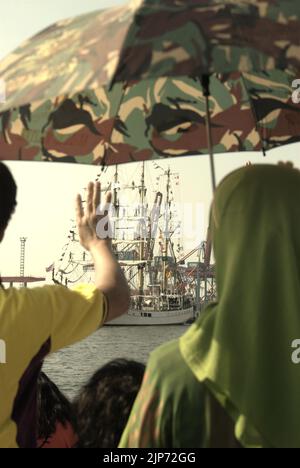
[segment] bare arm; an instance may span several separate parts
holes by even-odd
[[[108,301],[108,315],[106,320],[110,321],[124,313],[128,310],[130,302],[130,294],[128,284],[118,263],[112,251],[111,240],[107,236],[108,232],[97,232],[97,226],[100,221],[104,219],[105,215],[99,216],[96,209],[100,206],[101,200],[101,188],[99,183],[89,183],[87,191],[87,201],[85,211],[83,209],[80,195],[77,196],[76,207],[77,221],[78,229],[81,245],[89,251],[93,258],[95,269],[95,285],[106,297]],[[105,201],[107,204],[111,203],[111,194],[108,194]]]

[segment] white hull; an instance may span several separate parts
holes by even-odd
[[[194,311],[192,307],[187,309],[170,311],[150,311],[152,312],[145,311],[131,310],[126,314],[106,324],[108,325],[127,326],[146,326],[169,325],[177,325],[186,323],[194,318]]]

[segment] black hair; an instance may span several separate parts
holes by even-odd
[[[129,417],[134,402],[142,382],[145,370],[145,365],[137,362],[124,359],[117,359],[110,362],[98,370],[84,387],[74,403],[76,422],[77,425],[76,430],[79,440],[77,448],[116,448],[118,444]]]
[[[74,421],[72,405],[53,382],[49,379],[45,373],[41,372],[38,379],[38,390],[37,403],[38,423],[37,438],[46,442],[55,432],[57,423],[60,422],[65,427],[67,423],[71,423],[74,427]]]
[[[15,209],[16,205],[17,186],[11,173],[7,166],[0,161],[0,229],[5,229],[9,221],[11,216]]]

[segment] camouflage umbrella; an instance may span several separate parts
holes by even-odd
[[[300,69],[300,2],[295,0],[144,0],[134,17],[126,37],[117,69],[112,82],[120,82],[165,76],[199,76],[217,73],[245,72],[291,68],[297,73]]]
[[[57,23],[28,41],[0,64],[0,77],[6,83],[6,101],[0,108],[0,159],[46,160],[112,164],[131,161],[199,153],[267,149],[281,144],[298,141],[299,130],[298,117],[299,108],[291,101],[291,84],[300,68],[299,50],[300,4],[294,0],[190,1],[167,1],[146,0],[140,8],[140,2],[135,1],[124,7],[97,12]],[[211,97],[208,96],[208,74],[214,71],[223,74],[211,76]],[[281,68],[289,68],[289,74],[281,72]],[[266,36],[274,38],[272,42],[265,40]],[[205,129],[211,130],[207,139]],[[112,75],[114,86],[109,86]]]
[[[174,76],[183,75],[200,77],[206,102],[206,119],[207,145],[210,158],[213,189],[216,185],[213,155],[213,139],[209,104],[210,88],[210,75],[214,73],[248,72],[291,68],[297,73],[300,69],[300,36],[299,32],[300,20],[300,3],[292,0],[285,1],[277,0],[226,0],[221,2],[217,0],[192,0],[188,2],[181,0],[146,0],[137,13],[127,35],[113,82],[161,76]]]
[[[97,88],[112,82],[123,82],[167,76],[200,76],[213,73],[247,72],[291,68],[297,74],[300,70],[300,2],[295,0],[134,0],[125,6],[94,12],[56,23],[27,41],[0,64],[0,76],[6,83],[6,102],[8,107],[80,91],[87,88]]]

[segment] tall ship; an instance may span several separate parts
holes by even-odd
[[[193,321],[195,314],[195,296],[190,283],[187,278],[182,264],[183,250],[179,242],[176,242],[180,222],[173,207],[174,198],[172,185],[175,176],[178,185],[178,176],[171,173],[170,169],[165,170],[156,165],[160,172],[156,179],[161,181],[160,185],[165,190],[152,190],[152,198],[145,182],[145,163],[142,163],[141,172],[137,182],[133,180],[122,185],[119,179],[118,165],[116,167],[112,183],[105,188],[101,187],[103,192],[110,190],[113,194],[113,208],[110,216],[113,238],[113,249],[130,286],[131,294],[131,306],[129,312],[111,322],[108,325],[134,325],[147,326],[185,324]],[[61,258],[52,267],[52,281],[70,287],[81,282],[92,282],[94,277],[94,267],[90,255],[80,246],[75,223],[74,223],[62,252]]]

